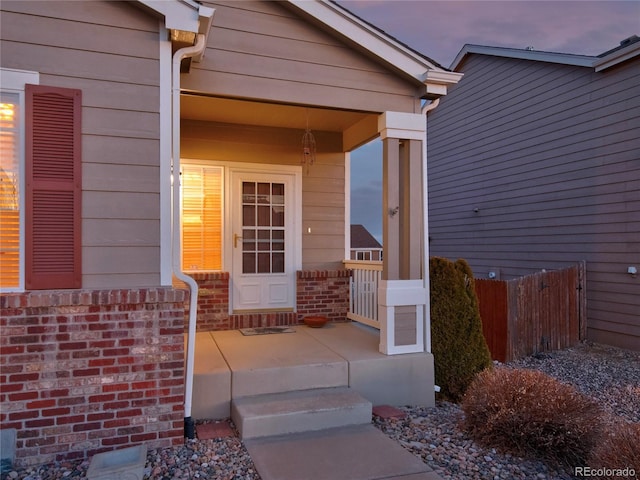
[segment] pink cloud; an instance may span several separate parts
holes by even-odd
[[[599,54],[618,45],[620,41],[631,35],[640,33],[640,2],[626,1],[508,1],[384,1],[344,0],[339,3],[369,22],[447,67],[465,43],[522,48],[532,46],[537,50],[593,55]]]

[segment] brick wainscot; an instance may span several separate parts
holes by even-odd
[[[197,331],[210,331],[270,326],[293,325],[301,323],[306,315],[323,315],[328,317],[330,321],[346,321],[349,308],[351,270],[324,270],[320,271],[298,271],[296,278],[296,312],[230,314],[230,276],[228,272],[201,273],[190,274],[199,285]],[[185,332],[189,326],[185,321]]]
[[[170,288],[151,289],[46,291],[0,295],[0,388],[0,428],[15,429],[17,438],[16,463],[19,467],[68,459],[88,458],[97,453],[145,442],[149,448],[167,447],[184,443],[184,291]]]

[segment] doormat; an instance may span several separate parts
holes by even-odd
[[[246,328],[240,329],[241,333],[246,336],[263,335],[269,334],[290,333],[295,333],[295,329],[285,326],[275,326],[271,327],[266,327]]]

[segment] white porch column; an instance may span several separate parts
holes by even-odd
[[[380,328],[380,352],[387,354],[411,353],[425,351],[424,337],[425,329],[425,312],[428,297],[423,277],[428,271],[423,254],[423,231],[426,211],[423,185],[422,156],[426,125],[423,115],[398,112],[386,112],[378,118],[378,128],[383,144],[383,270],[378,292],[378,301]]]

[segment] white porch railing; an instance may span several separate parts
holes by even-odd
[[[372,261],[344,260],[345,269],[352,270],[352,276],[350,282],[350,310],[346,316],[350,319],[380,329],[380,325],[378,315],[378,287],[382,272],[382,261]]]

